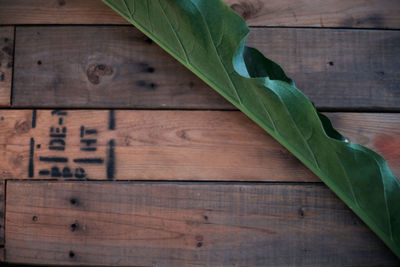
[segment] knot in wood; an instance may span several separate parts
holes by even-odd
[[[108,76],[113,74],[114,72],[113,67],[105,64],[101,64],[95,63],[96,64],[92,64],[88,67],[86,72],[88,80],[93,84],[95,84],[95,85],[100,83],[100,78],[103,76]]]

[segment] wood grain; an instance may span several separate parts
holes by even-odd
[[[0,172],[5,179],[39,179],[58,178],[134,180],[190,180],[245,181],[281,181],[314,182],[319,180],[292,155],[243,114],[237,111],[139,111],[115,110],[111,113],[106,110],[69,110],[67,116],[59,116],[50,110],[0,110]],[[400,176],[400,118],[398,114],[338,113],[329,113],[333,118],[334,125],[352,141],[363,144],[383,154],[395,175]],[[85,176],[54,174],[40,174],[41,170],[51,170],[55,165],[60,171],[67,166],[73,174],[77,168],[85,169]],[[111,139],[113,143],[113,177],[109,177],[109,153]],[[53,138],[49,135],[66,126],[66,138]],[[80,137],[82,125],[87,130],[96,130],[97,134]],[[67,162],[48,162],[47,158],[56,156],[66,158]],[[65,141],[64,151],[51,149],[49,145],[60,146],[63,141],[51,141],[56,139]],[[83,150],[87,145],[86,139],[96,139],[88,146],[96,147],[96,151]],[[74,162],[78,158],[98,158],[97,162]],[[110,117],[114,118],[112,124],[114,129],[110,129]],[[63,126],[57,125],[61,117]],[[30,165],[32,169],[30,176]]]
[[[398,266],[398,260],[383,244],[354,214],[323,185],[184,183],[167,183],[47,182],[9,181],[7,185],[6,242],[6,261],[14,263],[72,265],[143,266]]]
[[[368,0],[370,1],[356,0],[349,1],[343,0],[304,0],[300,1],[292,0],[226,0],[227,4],[242,16],[246,20],[249,25],[258,26],[321,27],[356,28],[389,28],[396,29],[400,28],[400,19],[398,15],[400,11],[400,5],[398,1],[394,0]]]
[[[298,88],[302,90],[318,107],[332,109],[340,109],[353,110],[357,109],[382,110],[400,110],[400,31],[389,31],[314,29],[258,29],[250,35],[248,43],[260,49],[266,56],[279,63],[294,80]]]
[[[12,71],[13,61],[14,39],[14,27],[0,27],[0,107],[5,107],[10,105],[11,93]]]
[[[5,246],[4,245],[4,241],[5,227],[4,228],[5,222],[5,181],[2,179],[0,179],[0,246]],[[4,254],[0,247],[0,262],[1,262],[3,257],[2,254]]]
[[[18,107],[56,107],[147,108],[212,109],[234,109],[234,107],[158,47],[137,30],[132,27],[69,27],[18,27],[16,34],[17,39],[14,77],[13,106]],[[400,31],[309,29],[281,29],[257,28],[252,31],[248,43],[260,49],[265,55],[282,64],[299,88],[313,100],[317,107],[324,109],[351,110],[357,109],[370,110],[400,110]]]
[[[400,23],[400,3],[395,0],[371,0],[367,1],[359,0],[346,1],[342,0],[305,0],[301,1],[291,0],[223,0],[245,19],[248,24],[254,26],[295,26],[365,28],[385,28],[400,29]],[[101,2],[96,0],[1,0],[0,5],[0,24],[128,24],[125,20]]]
[[[136,29],[132,27],[41,27],[17,28],[17,47],[13,99],[15,107],[27,106],[40,107],[92,107],[173,108],[232,108],[231,105],[199,79]]]

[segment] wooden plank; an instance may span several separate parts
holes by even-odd
[[[158,47],[133,27],[64,27],[17,27],[16,59],[14,77],[13,106],[18,107],[58,107],[145,108],[234,109],[234,107]],[[314,102],[319,108],[332,109],[400,110],[400,31],[309,29],[282,29],[258,28],[253,30],[248,43],[259,48],[267,56],[280,63],[297,84]]]
[[[11,93],[12,71],[13,61],[14,39],[14,27],[0,27],[0,107],[10,106]]]
[[[331,119],[334,126],[336,128],[345,135],[347,139],[353,142],[361,144],[381,154],[387,161],[389,166],[395,175],[400,178],[400,151],[400,114],[377,114],[355,113],[325,113]]]
[[[320,181],[286,150],[243,114],[236,111],[142,111],[116,110],[111,112],[106,110],[69,110],[62,116],[60,111],[42,110],[1,110],[0,115],[0,170],[5,179],[42,179],[55,178],[137,180],[200,180],[261,181],[290,181],[305,182]],[[383,154],[396,175],[400,175],[400,118],[399,114],[330,113],[336,126],[351,140],[365,145]],[[58,134],[65,126],[66,138],[50,137]],[[68,167],[65,174],[61,173],[64,167]],[[76,160],[89,157],[93,160]],[[81,137],[82,125],[85,135]],[[96,151],[88,151],[88,147]],[[80,168],[84,169],[85,176]]]
[[[9,181],[7,185],[6,238],[6,261],[14,263],[72,265],[145,266],[398,266],[398,260],[383,244],[354,214],[323,185],[309,185],[190,183],[140,183],[74,182],[33,182]]]
[[[96,0],[58,0],[54,1],[40,0],[2,0],[0,3],[0,24],[127,24],[127,22],[117,13],[100,1]]]
[[[5,182],[4,180],[0,178],[0,246],[5,246],[4,245],[4,238],[5,230],[4,232],[5,219],[4,214],[5,216]],[[3,257],[1,254],[5,254],[1,251],[1,247],[0,248],[0,262],[1,262]]]
[[[14,106],[45,107],[114,107],[157,108],[155,107],[174,108],[233,108],[228,102],[160,48],[137,30],[132,27],[38,27],[30,28],[18,27],[17,32],[18,36],[13,96]],[[59,35],[60,31],[65,34]]]
[[[341,30],[291,29],[270,29],[266,30],[258,29],[250,36],[248,43],[256,47],[268,57],[279,63],[294,80],[296,84],[318,107],[332,109],[395,110],[400,111],[400,31]]]
[[[400,5],[398,1],[394,0],[370,0],[366,2],[362,0],[354,0],[350,1],[342,0],[304,0],[300,1],[292,0],[227,0],[226,2],[245,19],[249,25],[258,26],[321,27],[360,28],[387,28],[400,29],[400,19],[398,15],[400,11]]]
[[[345,1],[341,0],[305,0],[301,1],[291,0],[223,0],[247,20],[248,25],[259,26],[301,26],[324,27],[385,28],[400,28],[400,4],[395,0],[370,0],[366,2],[362,0]],[[56,1],[36,0],[1,0],[0,5],[0,24],[128,24],[125,20],[98,0],[60,0]]]

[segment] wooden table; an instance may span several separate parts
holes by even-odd
[[[70,265],[153,266],[399,266],[398,259],[325,185],[286,150],[226,101],[100,1],[94,0],[0,0],[0,131],[0,173],[1,183],[0,228],[1,260],[12,263]],[[240,0],[225,0],[229,5],[246,19],[252,30],[248,43],[260,49],[265,55],[281,64],[297,84],[349,139],[376,150],[386,158],[395,175],[400,176],[400,5],[397,0]]]

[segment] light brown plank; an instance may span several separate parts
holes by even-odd
[[[13,105],[17,107],[58,107],[146,108],[233,109],[233,107],[214,91],[138,31],[132,27],[66,27],[18,27],[16,34],[17,39],[14,78]],[[309,96],[319,108],[339,109],[400,110],[400,31],[309,29],[278,29],[256,28],[251,34],[248,43],[260,49],[267,56],[281,64],[296,82],[297,86]]]
[[[400,19],[398,15],[400,11],[400,3],[395,0],[368,0],[370,1],[356,0],[349,1],[343,0],[304,0],[300,1],[292,0],[226,0],[226,2],[245,19],[249,25],[256,26],[277,26],[328,27],[351,28],[391,28],[396,29],[400,28]]]
[[[400,3],[395,0],[370,0],[366,2],[362,0],[305,0],[301,1],[291,0],[223,0],[247,20],[249,25],[258,26],[296,26],[374,28],[400,28]],[[0,24],[127,24],[127,22],[100,1],[96,0],[55,0],[51,1],[43,0],[1,0],[0,5]]]
[[[14,37],[14,27],[0,27],[0,107],[10,106],[11,92],[12,70],[13,61]]]
[[[0,24],[129,24],[121,16],[99,0],[54,0],[50,1],[46,0],[1,0],[0,5]]]
[[[184,183],[186,184],[81,182],[26,182],[8,181],[7,186],[6,245],[6,261],[16,263],[71,265],[156,266],[396,266],[400,263],[395,257],[372,232],[340,201],[324,185],[230,184]]]
[[[334,126],[336,128],[346,136],[346,138],[353,142],[361,144],[381,154],[387,161],[389,166],[397,177],[400,178],[400,114],[379,114],[357,113],[325,113],[331,119]]]
[[[70,110],[66,116],[52,115],[52,110],[37,110],[36,114],[31,110],[2,110],[0,114],[0,169],[3,177],[9,179],[30,179],[29,166],[33,166],[31,177],[40,179],[59,178],[108,179],[110,142],[114,139],[114,166],[111,179],[124,180],[213,180],[252,181],[320,181],[285,149],[241,113],[236,111],[138,111],[118,110],[114,111],[114,130],[110,130],[109,125],[110,112],[106,110]],[[400,118],[398,114],[330,113],[339,129],[351,140],[365,145],[383,154],[396,175],[400,175]],[[72,172],[81,167],[85,169],[85,177],[76,176],[70,177],[54,174],[39,174],[40,170],[48,170],[55,165],[61,170],[68,166]],[[66,127],[67,137],[62,139],[66,142],[64,151],[50,149],[49,142],[58,147],[61,141],[50,141],[58,139],[49,137],[51,127],[57,128]],[[80,139],[97,139],[96,151],[81,151],[86,145]],[[79,163],[73,162],[77,158],[98,158],[104,161],[98,164]],[[54,163],[44,162],[42,157],[64,157],[68,159],[68,163]],[[80,137],[80,126],[88,130],[97,130],[97,134]],[[34,129],[32,125],[32,117],[36,117]],[[63,126],[57,125],[61,117]],[[29,157],[32,149],[32,165]]]

